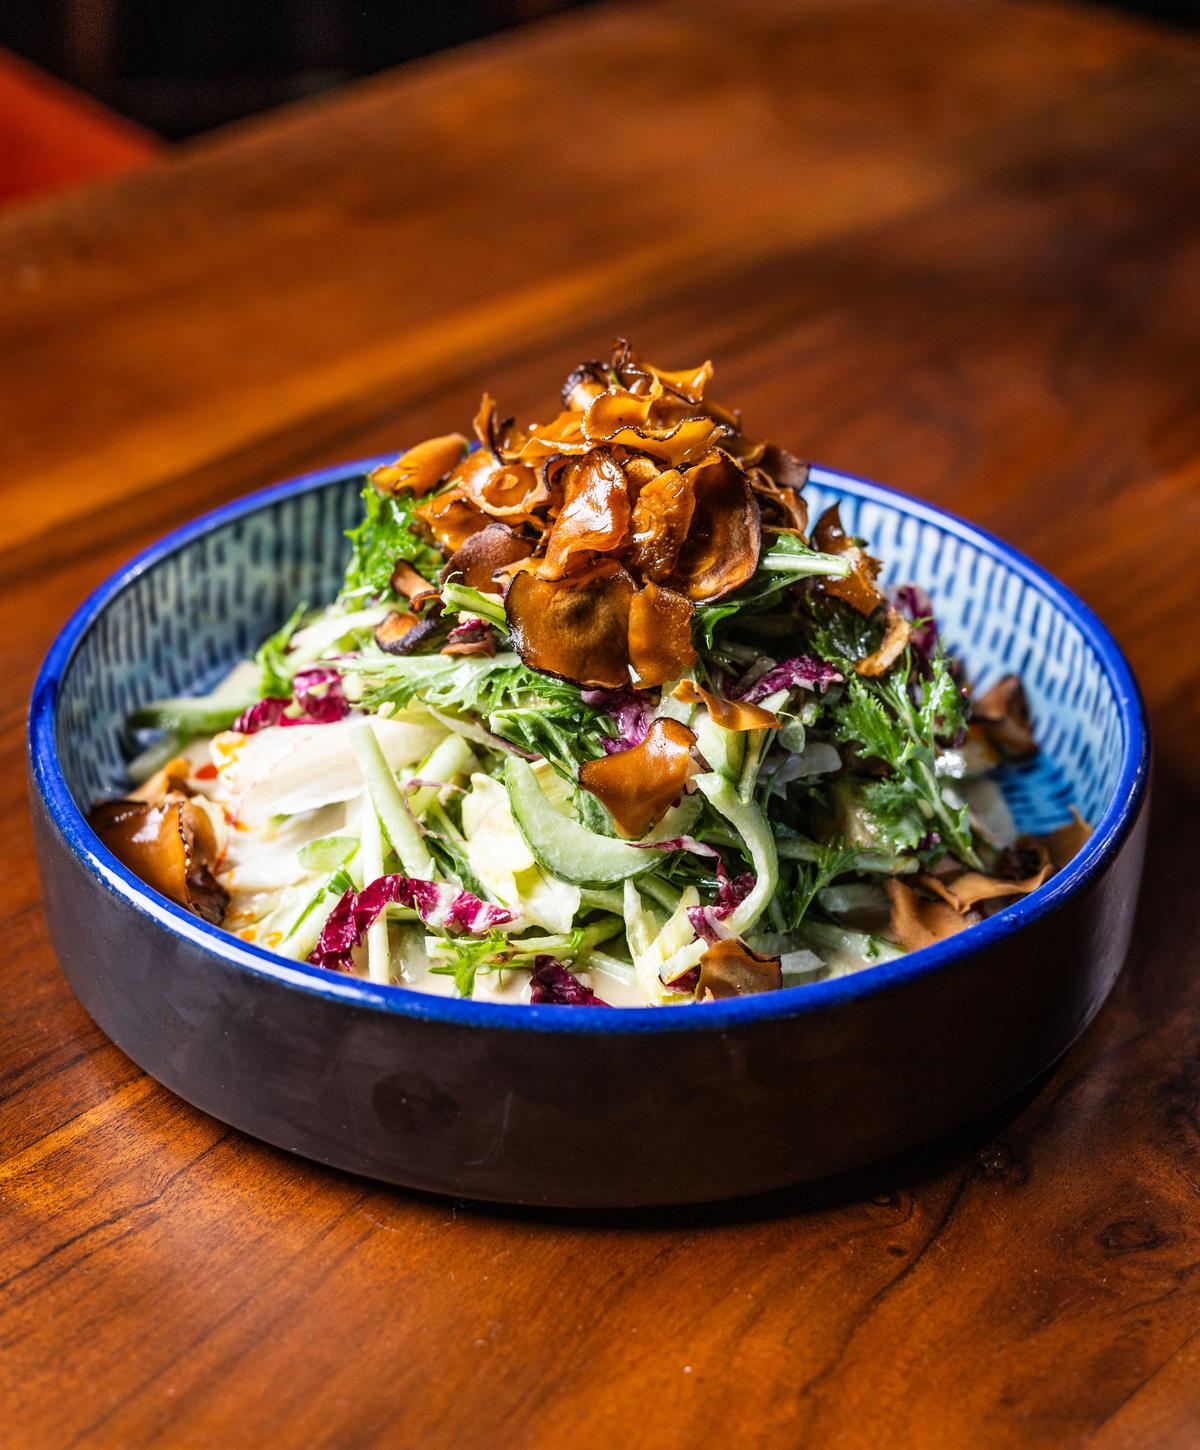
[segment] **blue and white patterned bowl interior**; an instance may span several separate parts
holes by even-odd
[[[1117,787],[1123,746],[1121,717],[1115,705],[1113,685],[1096,650],[1058,602],[1034,586],[1003,558],[940,526],[895,507],[849,493],[832,483],[810,485],[808,492],[812,514],[838,501],[846,530],[869,540],[872,551],[885,562],[882,579],[888,584],[912,581],[923,586],[931,597],[940,630],[949,647],[964,660],[968,676],[978,693],[1008,672],[1019,674],[1028,693],[1041,753],[1026,765],[1006,767],[998,776],[1019,830],[1037,834],[1067,822],[1072,803],[1090,823],[1098,821]]]
[[[350,465],[343,474],[303,491],[277,491],[261,507],[221,521],[134,574],[84,635],[63,676],[58,709],[58,746],[67,783],[81,809],[123,789],[128,752],[123,723],[134,708],[150,699],[205,691],[287,617],[298,601],[320,604],[334,595],[348,553],[343,533],[359,519],[362,472]],[[1010,670],[1021,674],[1030,698],[1043,754],[1030,765],[1004,771],[1002,784],[1021,830],[1044,831],[1065,822],[1072,802],[1095,823],[1118,788],[1123,740],[1112,678],[1086,634],[1054,597],[997,552],[907,508],[903,497],[877,498],[878,490],[816,469],[808,493],[813,514],[838,500],[847,531],[866,537],[885,565],[887,582],[916,581],[930,592],[941,631],[981,688]]]

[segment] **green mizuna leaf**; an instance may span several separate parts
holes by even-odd
[[[413,514],[420,501],[411,495],[384,496],[368,483],[363,489],[364,517],[361,523],[346,533],[353,549],[339,597],[347,600],[391,595],[390,577],[397,560],[404,559],[431,582],[435,580],[444,562],[441,553],[412,528]]]

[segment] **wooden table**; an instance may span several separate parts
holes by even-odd
[[[0,434],[4,821],[0,879],[7,956],[0,1010],[0,1373],[6,1445],[539,1446],[754,1444],[931,1447],[1193,1446],[1200,1442],[1200,968],[1197,525],[1200,520],[1200,48],[1190,39],[1095,11],[1046,4],[680,2],[591,8],[217,136],[129,178],[6,215],[0,223]],[[543,408],[556,379],[620,330],[669,365],[716,357],[721,395],[744,404],[750,426],[825,462],[889,480],[995,527],[1059,573],[1105,616],[1139,671],[1158,733],[1155,821],[1137,946],[1110,1005],[1048,1081],[993,1121],[855,1180],[707,1210],[595,1216],[513,1211],[410,1196],[326,1171],[254,1143],[178,1102],[106,1042],[71,998],[51,956],[37,898],[21,782],[23,709],[37,661],[71,608],[130,553],[179,520],[283,475],[461,426],[485,384],[518,414]]]

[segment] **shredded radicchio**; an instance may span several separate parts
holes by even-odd
[[[450,782],[415,777],[404,782],[403,788],[404,794],[411,794],[418,790],[425,789],[431,789],[439,793],[458,794],[465,794],[467,789]]]
[[[667,984],[672,991],[690,996],[694,996],[699,983],[700,971],[699,967],[693,967]]]
[[[938,630],[933,614],[932,602],[924,589],[915,584],[901,584],[889,591],[890,602],[913,626],[910,642],[912,649],[924,659],[929,659],[935,650],[938,640]]]
[[[735,877],[730,876],[723,862],[719,860],[717,868],[718,891],[714,900],[709,906],[696,906],[688,909],[688,918],[697,936],[710,944],[733,934],[724,925],[725,921],[754,888],[757,879],[753,872],[742,873]]]
[[[776,665],[752,681],[737,697],[747,703],[757,703],[781,690],[798,687],[816,689],[823,693],[829,686],[843,681],[843,676],[832,664],[817,657],[807,655],[793,658]]]
[[[253,734],[260,730],[280,723],[286,711],[292,703],[289,698],[267,697],[258,701],[247,709],[234,721],[232,729],[243,734]]]
[[[336,670],[329,667],[311,669],[298,672],[293,681],[293,692],[296,703],[302,710],[306,723],[333,723],[345,717],[350,711],[350,706],[344,695],[341,675]]]
[[[606,754],[610,755],[630,749],[642,743],[648,733],[654,717],[654,702],[645,694],[631,690],[615,690],[594,689],[582,691],[582,697],[586,703],[596,706],[612,718],[619,736],[602,738],[601,742]]]
[[[341,677],[337,670],[329,667],[318,667],[297,672],[293,681],[293,698],[266,697],[244,711],[234,723],[232,729],[243,734],[251,734],[270,726],[291,726],[335,723],[350,713],[351,707],[344,694]],[[299,713],[287,713],[298,708]]]
[[[719,853],[712,847],[690,836],[681,836],[652,842],[632,842],[628,843],[640,849],[667,851],[687,851],[698,856],[719,859]]]
[[[544,954],[536,956],[531,977],[531,1002],[537,1004],[549,1004],[591,1006],[608,1006],[591,989],[585,986],[559,961],[551,955]]]
[[[388,904],[395,903],[416,910],[424,924],[445,930],[478,934],[513,921],[517,914],[507,908],[483,902],[469,891],[425,880],[396,874],[381,876],[358,892],[348,889],[340,898],[326,922],[316,946],[307,960],[326,969],[348,971],[352,965],[351,953]]]

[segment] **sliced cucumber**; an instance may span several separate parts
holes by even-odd
[[[692,724],[697,736],[697,749],[709,764],[713,772],[735,783],[740,775],[744,761],[746,746],[746,733],[727,730],[717,724],[705,710]]]
[[[661,855],[594,832],[559,811],[549,802],[528,761],[509,755],[504,764],[504,778],[512,814],[535,859],[541,868],[559,880],[583,886],[606,886],[642,875],[661,864]]]
[[[775,842],[765,815],[755,802],[742,800],[731,783],[716,773],[697,775],[694,782],[710,803],[738,832],[746,843],[756,877],[754,887],[727,919],[726,923],[733,933],[741,935],[751,930],[774,894],[778,883],[778,863]]]
[[[367,789],[367,794],[407,875],[424,880],[432,879],[434,870],[433,863],[420,829],[406,806],[399,787],[374,733],[369,719],[364,719],[353,727],[351,739]]]

